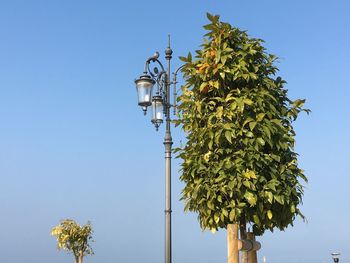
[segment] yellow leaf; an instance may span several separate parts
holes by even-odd
[[[249,170],[243,174],[244,176],[245,177],[249,179],[251,178],[256,179],[257,178],[254,171]]]
[[[267,217],[271,220],[273,216],[272,212],[270,211],[272,210],[268,210],[267,215]]]
[[[265,115],[265,113],[259,113],[257,116],[256,120],[258,121],[262,121]]]

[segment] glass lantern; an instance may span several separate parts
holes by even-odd
[[[155,126],[157,130],[162,122],[163,122],[164,113],[163,104],[163,100],[161,96],[157,95],[155,96],[153,96],[152,103],[152,112],[153,110],[152,118],[152,122]]]
[[[331,255],[333,259],[334,262],[337,263],[339,262],[340,253],[332,253]]]
[[[152,90],[155,83],[155,81],[149,75],[145,74],[135,81],[138,97],[138,105],[141,106],[144,111],[146,111],[148,106],[152,105]]]

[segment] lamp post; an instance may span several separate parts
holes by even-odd
[[[137,79],[135,81],[138,97],[138,103],[146,115],[148,106],[152,108],[152,117],[151,121],[155,126],[157,131],[165,116],[165,122],[166,122],[164,143],[165,149],[165,263],[171,263],[172,256],[171,233],[171,158],[172,144],[170,110],[171,107],[176,107],[176,98],[177,94],[176,89],[176,76],[178,72],[182,67],[180,67],[174,72],[172,82],[170,75],[170,63],[173,51],[170,47],[170,35],[169,38],[169,44],[165,51],[165,58],[167,62],[167,66],[166,70],[162,63],[159,60],[159,53],[157,52],[152,56],[146,60],[143,74]],[[170,101],[170,90],[172,83],[174,88],[174,100],[172,105]],[[160,70],[156,67],[151,70],[150,67],[151,63],[156,63],[160,68]],[[156,85],[156,89],[154,91],[154,85]]]
[[[334,262],[337,263],[339,262],[340,253],[331,253],[331,255],[333,259]]]

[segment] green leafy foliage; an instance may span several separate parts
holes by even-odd
[[[51,235],[56,237],[57,241],[57,246],[60,251],[62,249],[68,252],[73,252],[77,263],[82,261],[83,256],[90,254],[91,255],[93,254],[93,250],[90,246],[89,242],[93,241],[92,238],[92,227],[89,221],[85,226],[81,226],[73,220],[69,219],[66,219],[61,221],[59,225],[55,226],[51,231]]]
[[[208,14],[209,24],[204,27],[208,32],[201,49],[196,51],[196,56],[180,57],[185,63],[183,71],[186,83],[182,88],[182,95],[178,98],[179,106],[179,117],[175,124],[181,126],[186,133],[187,141],[185,146],[175,150],[183,161],[180,179],[186,183],[181,195],[185,203],[185,210],[197,212],[201,228],[215,231],[233,223],[239,223],[242,219],[253,226],[255,234],[260,235],[267,229],[272,230],[277,227],[282,230],[292,224],[297,215],[303,216],[298,208],[302,201],[303,187],[300,181],[308,181],[297,163],[297,155],[294,151],[295,135],[292,124],[297,118],[301,111],[310,111],[302,108],[305,100],[290,100],[284,87],[286,82],[280,77],[275,77],[279,69],[275,66],[276,56],[267,53],[262,45],[263,40],[249,37],[246,32],[219,21],[219,17]]]

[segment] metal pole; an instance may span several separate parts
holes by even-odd
[[[166,87],[165,93],[166,101],[166,129],[164,141],[165,151],[165,263],[172,263],[172,257],[171,232],[171,211],[172,213],[171,206],[171,151],[173,142],[172,141],[170,126],[170,61],[172,57],[172,51],[170,47],[170,35],[169,37],[169,43],[168,47],[165,51],[165,57],[167,61],[168,67],[167,66]]]

